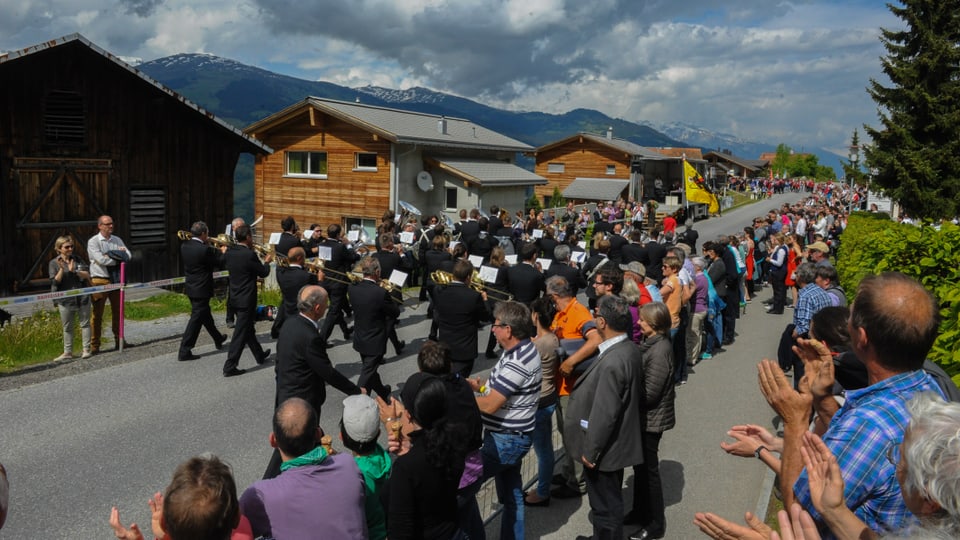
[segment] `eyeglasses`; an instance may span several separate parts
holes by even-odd
[[[894,467],[899,468],[900,460],[901,460],[900,451],[902,443],[898,441],[894,441],[888,448],[886,452],[886,457],[889,463],[891,463]]]
[[[598,281],[593,283],[594,286],[601,286],[609,284],[603,281]]]
[[[507,324],[499,323],[496,323],[492,324],[492,327],[499,328],[509,327],[511,325]]]
[[[75,247],[72,245],[64,245],[63,244],[62,249],[72,249]]]
[[[102,223],[99,225],[106,226],[112,226],[115,224],[112,222],[108,222],[110,223]]]

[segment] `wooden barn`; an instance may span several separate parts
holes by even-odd
[[[115,234],[124,240],[134,257],[128,268],[128,283],[179,275],[179,240],[175,237],[177,229],[187,229],[194,220],[205,220],[213,231],[221,230],[232,218],[234,172],[240,153],[267,154],[272,150],[150,78],[77,33],[0,56],[0,225],[6,233],[0,237],[0,295],[48,287],[46,272],[56,237],[66,234],[74,235],[80,256],[86,259],[86,241],[97,232],[97,216],[109,213],[116,223]]]
[[[520,209],[533,186],[547,183],[544,178],[514,164],[518,153],[533,150],[530,146],[466,120],[336,100],[310,97],[245,128],[245,132],[275,149],[276,153],[255,158],[255,214],[264,216],[262,235],[280,231],[280,220],[292,214],[303,230],[311,223],[359,225],[372,235],[385,210],[399,211],[399,200],[411,204],[425,214],[446,214],[456,221],[458,209],[501,207]]]

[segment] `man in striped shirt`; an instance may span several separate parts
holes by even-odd
[[[541,385],[541,367],[540,356],[531,340],[534,330],[529,310],[525,305],[513,301],[498,303],[494,311],[493,333],[504,351],[485,384],[478,379],[468,379],[473,390],[479,394],[476,398],[484,426],[484,438],[481,450],[484,464],[484,479],[494,477],[498,496],[504,508],[501,524],[500,539],[524,539],[524,509],[521,470],[522,459],[530,449]]]

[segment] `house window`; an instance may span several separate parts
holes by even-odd
[[[327,152],[321,152],[287,151],[286,154],[286,175],[291,176],[327,178]]]
[[[167,243],[166,230],[166,204],[165,189],[131,189],[129,193],[129,219],[130,225],[125,237],[132,246],[158,244],[162,245]]]
[[[547,172],[552,173],[560,174],[565,172],[565,163],[548,163],[548,167]]]
[[[616,166],[612,164],[606,166],[606,175],[615,175],[616,173]]]
[[[447,210],[457,210],[457,196],[458,188],[446,188],[446,197],[445,201]]]
[[[52,91],[46,97],[44,103],[44,134],[45,142],[50,145],[82,145],[85,140],[85,115],[83,99],[79,93],[64,91]]]
[[[350,236],[349,233],[357,227],[364,232],[359,235],[357,244],[374,245],[377,226],[376,220],[367,218],[345,217],[345,236]]]
[[[378,166],[377,163],[377,153],[357,152],[355,155],[355,165],[354,170],[359,171],[377,171]]]

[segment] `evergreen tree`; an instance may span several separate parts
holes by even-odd
[[[877,104],[882,128],[865,127],[874,142],[865,151],[867,164],[879,172],[873,180],[903,206],[907,213],[924,218],[936,218],[957,215],[960,196],[960,0],[901,0],[901,5],[888,4],[888,9],[904,22],[905,30],[882,29],[881,40],[888,54],[882,60],[882,67],[892,84],[887,87],[872,78],[867,92]]]

